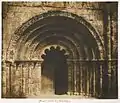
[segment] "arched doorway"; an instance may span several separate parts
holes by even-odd
[[[42,57],[44,60],[41,65],[43,66],[41,66],[42,70],[42,75],[49,78],[53,80],[53,83],[54,93],[57,95],[67,94],[68,88],[68,68],[66,58],[67,60],[67,55],[65,55],[65,51],[63,48],[61,51],[59,46],[56,47],[56,48],[52,46],[51,45],[50,49],[45,49],[45,54],[42,55]],[[49,85],[49,83],[45,83],[47,84],[44,83],[44,79],[41,80],[43,80],[42,84],[43,83],[42,87],[43,85],[43,89],[45,85]],[[47,89],[46,87],[45,89]]]
[[[67,91],[67,84],[68,86],[68,92],[72,95],[82,95],[86,96],[88,95],[97,97],[100,93],[99,91],[101,87],[100,82],[100,68],[102,71],[103,67],[99,66],[99,62],[96,61],[100,59],[103,57],[104,53],[104,47],[101,40],[100,35],[98,35],[96,31],[92,26],[92,25],[85,20],[83,18],[71,13],[59,11],[51,11],[35,17],[31,19],[27,22],[17,31],[13,37],[13,38],[8,49],[8,54],[11,52],[11,47],[13,48],[13,52],[14,57],[12,59],[22,60],[26,60],[32,62],[36,60],[41,62],[43,59],[41,60],[42,50],[48,46],[53,45],[62,45],[67,51],[70,54],[67,61],[68,63],[68,68],[67,70],[63,72],[61,76],[58,76],[61,71],[59,71],[61,66],[55,67],[56,65],[54,64],[60,64],[65,65],[61,68],[65,68],[66,63],[60,62],[65,60],[62,57],[59,63],[57,62],[57,58],[55,58],[54,62],[49,65],[48,64],[49,62],[44,62],[48,65],[43,65],[45,66],[50,66],[44,68],[50,68],[44,73],[52,72],[50,73],[52,74],[40,76],[42,78],[45,76],[46,80],[44,82],[48,83],[49,81],[49,85],[42,85],[45,84],[40,82],[42,86],[43,87],[39,89],[41,93],[45,89],[51,89],[50,92],[51,91],[56,92],[53,94],[61,94]],[[62,80],[57,77],[64,78],[66,75],[68,72],[68,81],[65,85],[61,84]],[[54,67],[57,68],[55,72],[55,74],[59,73],[58,74],[55,81],[54,78],[54,73],[53,69],[49,69]],[[55,57],[60,56],[60,53],[57,53]],[[54,58],[51,56],[52,60],[51,59],[48,61],[52,62]],[[7,58],[10,58],[11,55],[7,55]],[[54,53],[55,55],[56,48],[52,48],[55,49]],[[54,84],[52,84],[52,79],[53,81],[54,79]],[[61,88],[62,89],[64,90],[60,93]],[[52,87],[56,88],[54,91]],[[44,67],[42,65],[42,70]],[[15,45],[12,44],[15,42]],[[44,58],[43,54],[42,58]],[[66,74],[65,72],[68,70]],[[57,86],[62,85],[59,87]],[[95,64],[98,63],[98,65]],[[53,66],[50,65],[52,64]],[[41,66],[40,69],[41,71]]]

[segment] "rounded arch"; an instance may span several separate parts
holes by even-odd
[[[56,31],[54,30],[61,29],[57,33],[65,29],[66,26],[67,30],[65,30],[65,32],[69,30],[69,32],[76,34],[77,35],[69,36],[71,35],[66,35],[71,37],[69,38],[77,38],[81,41],[83,40],[85,42],[81,42],[84,44],[88,45],[88,47],[93,48],[94,52],[95,52],[95,45],[100,53],[100,59],[102,58],[104,51],[104,46],[102,42],[101,38],[97,32],[92,26],[90,23],[89,23],[83,18],[75,14],[67,12],[59,11],[48,11],[48,12],[38,15],[32,18],[26,22],[19,28],[15,31],[15,33],[12,38],[10,42],[10,46],[8,47],[6,59],[8,59],[15,60],[16,58],[14,54],[16,54],[17,50],[20,44],[21,45],[24,41],[24,44],[22,46],[26,45],[26,43],[30,44],[29,43],[28,41],[35,38],[34,32],[36,35],[36,37],[40,37],[41,34],[44,34],[44,32],[49,31],[51,30],[50,35],[51,35]],[[86,43],[87,38],[91,38],[91,40],[87,43]],[[95,41],[91,43],[93,44],[95,43],[94,47],[91,47],[93,46],[89,44],[91,44],[90,41]],[[70,41],[76,42],[76,40],[74,39]],[[79,48],[78,45],[75,44],[76,48]],[[77,43],[81,45],[82,44],[79,42],[77,42]],[[11,50],[13,53],[12,52],[13,58],[11,55]],[[10,58],[11,56],[12,58],[12,59]],[[63,36],[65,37],[64,34]],[[81,39],[78,38],[83,38]],[[27,48],[29,48],[28,46]],[[102,47],[102,51],[101,49]],[[34,45],[33,46],[34,48]]]
[[[89,23],[81,17],[74,14],[68,12],[58,11],[47,11],[49,12],[38,15],[32,18],[26,22],[17,30],[16,31],[11,40],[10,45],[8,48],[7,53],[7,60],[11,60],[13,61],[17,59],[22,60],[20,61],[24,60],[24,56],[28,57],[27,60],[34,60],[32,56],[35,55],[40,56],[38,57],[36,58],[40,60],[40,58],[38,58],[42,55],[41,51],[49,45],[59,45],[64,46],[68,53],[71,53],[71,58],[74,60],[68,61],[70,60],[67,61],[69,70],[71,74],[70,73],[71,80],[69,80],[73,86],[70,90],[74,91],[72,92],[79,91],[80,87],[79,84],[82,80],[83,83],[81,91],[86,93],[85,89],[86,87],[86,81],[90,81],[90,79],[87,80],[86,75],[82,76],[81,73],[86,73],[86,71],[90,71],[88,72],[92,77],[94,72],[95,75],[93,80],[97,82],[96,83],[96,85],[100,85],[97,83],[99,80],[95,79],[98,77],[99,79],[100,75],[101,74],[95,74],[99,71],[99,67],[95,67],[98,69],[91,70],[92,66],[92,64],[88,63],[91,65],[85,65],[89,62],[89,58],[90,60],[97,59],[101,59],[104,54],[104,46],[103,44],[100,36],[90,23]],[[86,59],[88,60],[79,61],[82,56],[83,58],[81,59]],[[77,81],[78,74],[80,76],[81,74],[81,76]],[[89,86],[93,86],[93,83],[90,83]]]

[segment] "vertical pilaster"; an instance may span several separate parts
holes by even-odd
[[[103,96],[102,94],[103,98],[109,98],[107,97],[108,95],[108,90],[109,92],[108,86],[109,82],[108,79],[109,81],[108,74],[108,63],[109,55],[108,57],[109,52],[108,45],[109,45],[108,36],[109,35],[108,32],[109,34],[108,29],[108,24],[109,26],[108,21],[108,14],[109,4],[105,3],[103,3],[103,22],[104,26],[103,24],[103,30],[104,44],[105,50],[104,61],[103,76],[103,87],[102,85],[103,89]]]

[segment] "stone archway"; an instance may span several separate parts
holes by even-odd
[[[22,61],[27,61],[34,62],[34,65],[31,67],[34,68],[36,64],[36,61],[42,61],[41,55],[43,54],[43,50],[48,46],[53,45],[60,45],[64,47],[66,51],[70,54],[68,57],[67,61],[68,67],[68,78],[69,78],[68,82],[64,82],[69,84],[68,85],[68,92],[70,92],[70,95],[82,95],[86,96],[88,95],[93,96],[97,96],[99,95],[100,83],[100,66],[99,62],[96,61],[103,58],[104,52],[104,46],[100,37],[97,33],[95,29],[85,20],[77,15],[66,12],[58,11],[51,11],[46,13],[36,16],[32,18],[28,21],[15,32],[15,34],[11,40],[6,59],[14,62],[15,60]],[[55,92],[58,90],[56,94],[60,94],[58,93],[60,89],[56,89]],[[62,92],[66,92],[67,89],[66,89]],[[50,77],[46,79],[49,81]],[[44,89],[42,88],[39,90],[41,91]],[[58,88],[57,85],[56,88]],[[97,65],[95,64],[98,63]]]
[[[71,32],[67,32],[70,34],[75,31],[77,29],[73,29],[75,30],[73,31],[72,32],[73,28],[79,28],[78,27],[84,32],[77,32],[79,31],[78,29],[76,33],[74,33],[74,35],[77,39],[78,37],[78,35],[81,34],[89,34],[94,38],[96,42],[96,46],[98,50],[100,53],[100,58],[102,59],[104,56],[104,47],[103,42],[100,36],[97,32],[92,26],[90,23],[89,23],[83,18],[74,14],[68,12],[58,11],[49,11],[46,13],[44,13],[40,15],[38,15],[32,18],[26,22],[21,27],[16,30],[14,35],[12,37],[9,45],[7,51],[6,56],[6,60],[13,60],[13,61],[17,59],[24,59],[23,54],[27,53],[27,51],[31,51],[29,50],[32,49],[34,50],[32,51],[33,53],[35,49],[36,50],[37,47],[42,46],[38,43],[35,43],[36,38],[35,37],[41,36],[41,40],[42,38],[42,31],[40,32],[39,33],[40,29],[45,30],[46,27],[46,31],[49,27],[57,27],[55,28],[57,29],[58,26],[64,26],[66,26],[62,28],[64,28],[68,26],[64,24],[68,24],[69,20],[73,20],[74,24],[71,22],[68,27],[67,31],[71,30],[69,31]],[[62,20],[63,20],[63,25],[61,21],[61,24],[59,25],[57,24],[51,23],[56,21],[58,22]],[[71,28],[69,28],[70,25],[75,25]],[[61,30],[57,30],[58,32],[62,32]],[[83,44],[82,39],[78,41],[81,41]],[[59,18],[62,18],[60,19],[60,20],[56,20]],[[77,24],[81,24],[81,27],[80,25],[78,26]],[[35,33],[39,35],[34,35]],[[52,28],[51,28],[51,32],[52,32]],[[65,19],[66,22],[64,22]],[[86,35],[85,38],[87,37],[88,38]],[[29,59],[31,59],[30,58],[26,58]],[[77,27],[74,26],[76,25]],[[31,40],[34,39],[33,41]],[[80,44],[75,44],[78,45]],[[86,31],[87,29],[87,33]],[[55,35],[54,33],[53,35]],[[93,42],[92,44],[94,44]],[[29,47],[31,46],[31,48]],[[21,51],[22,49],[23,51]],[[20,53],[22,52],[22,54]],[[28,57],[28,55],[26,56]],[[49,33],[49,30],[48,31]],[[47,31],[46,32],[47,34]],[[22,44],[24,45],[21,45]]]

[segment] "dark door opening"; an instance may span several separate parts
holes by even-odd
[[[55,49],[52,45],[52,47],[50,47],[50,50],[48,49],[45,50],[45,54],[46,52],[45,56],[44,54],[41,56],[44,60],[42,64],[43,69],[41,70],[43,70],[42,72],[44,76],[45,74],[45,76],[50,78],[51,80],[51,76],[52,77],[54,84],[55,94],[59,95],[66,94],[68,90],[68,69],[67,62],[66,58],[67,60],[67,55],[65,55],[66,52],[63,48],[61,51],[59,46],[58,45]],[[51,71],[49,67],[52,67],[52,69]],[[43,71],[49,71],[46,73]],[[53,73],[49,73],[52,71],[53,71]],[[46,67],[48,68],[45,68]],[[53,75],[55,76],[52,76]]]

